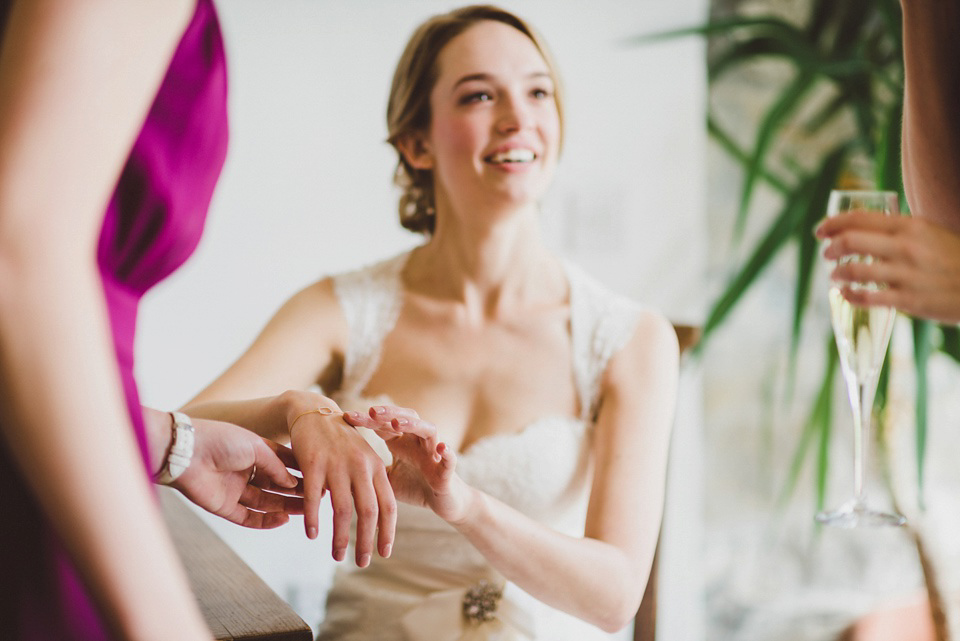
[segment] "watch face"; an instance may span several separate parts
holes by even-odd
[[[179,411],[175,411],[171,413],[174,420],[174,428],[181,428],[181,427],[193,430],[192,419],[187,415]]]

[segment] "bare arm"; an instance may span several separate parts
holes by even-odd
[[[409,410],[390,408],[378,419],[350,413],[347,420],[376,430],[391,444],[392,430],[414,434],[431,446],[410,448],[407,461],[417,457],[420,451],[431,452],[419,460],[431,495],[422,497],[423,502],[456,527],[505,577],[539,600],[579,617],[611,632],[623,628],[633,618],[643,596],[656,545],[662,513],[668,442],[673,416],[678,374],[678,349],[675,333],[668,322],[650,314],[644,318],[631,342],[612,359],[603,383],[603,403],[594,433],[594,476],[584,537],[565,536],[466,484],[454,474],[456,458],[442,443],[438,446],[439,462],[431,450],[436,444],[436,429]],[[409,475],[409,468],[391,470],[391,480],[397,485],[397,473]],[[399,416],[399,428],[391,422]],[[391,449],[398,454],[396,442]]]
[[[121,392],[95,258],[96,243],[105,205],[191,11],[189,1],[158,0],[133,3],[123,0],[90,0],[82,3],[32,0],[14,4],[0,54],[0,424],[5,444],[69,552],[116,635],[125,639],[209,639],[144,474]],[[129,523],[137,523],[137,537],[130,536]]]
[[[960,104],[960,64],[960,4],[953,0],[902,0],[904,23],[903,36],[905,71],[904,120],[903,131],[903,168],[906,193],[913,212],[960,233],[960,118],[956,107]]]
[[[185,406],[184,411],[193,416],[216,419],[240,425],[271,439],[290,442],[303,476],[304,504],[304,524],[309,538],[317,537],[320,500],[329,490],[334,512],[333,558],[343,560],[349,541],[354,505],[357,513],[356,563],[366,567],[373,552],[375,538],[380,556],[389,556],[392,547],[397,507],[381,460],[359,433],[345,423],[335,401],[306,389],[318,383],[329,389],[337,384],[348,331],[330,281],[321,281],[299,292],[278,311],[251,346],[228,370]],[[320,407],[334,411],[328,414],[312,412]]]
[[[228,369],[183,407],[191,415],[230,420],[273,440],[289,440],[286,419],[277,413],[285,408],[270,405],[273,399],[288,390],[303,390],[318,383],[327,389],[335,387],[347,340],[347,328],[330,280],[324,280],[304,288],[284,304],[262,330],[253,343]]]

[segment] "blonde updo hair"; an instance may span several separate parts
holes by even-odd
[[[479,22],[486,21],[500,22],[515,28],[530,39],[545,61],[555,87],[554,96],[560,118],[562,141],[563,105],[559,79],[555,67],[544,43],[530,26],[520,18],[500,8],[489,5],[472,5],[430,18],[413,33],[398,63],[392,82],[387,110],[388,142],[397,150],[399,158],[393,181],[404,191],[399,200],[399,214],[401,225],[408,230],[431,235],[435,228],[434,183],[432,170],[419,170],[411,166],[400,151],[398,142],[408,135],[427,132],[431,123],[430,95],[439,75],[438,61],[441,51],[454,38]]]

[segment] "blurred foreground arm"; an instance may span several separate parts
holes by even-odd
[[[12,5],[0,52],[0,423],[3,443],[60,537],[117,639],[210,639],[170,541],[141,462],[122,392],[96,260],[96,247],[107,202],[193,7],[187,0],[86,0],[82,2],[23,0]]]
[[[932,220],[960,234],[960,81],[960,3],[955,0],[902,0],[904,25],[903,37],[905,72],[903,143],[903,168],[906,193],[913,214]]]

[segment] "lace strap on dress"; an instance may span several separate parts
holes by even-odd
[[[408,252],[398,256],[358,270],[333,276],[334,289],[346,320],[349,333],[344,365],[344,373],[341,392],[347,394],[359,394],[378,366],[383,340],[396,323],[402,302],[402,291],[400,275],[408,256]]]
[[[574,356],[574,369],[581,405],[581,419],[592,423],[596,418],[600,402],[600,385],[610,359],[626,344],[633,335],[643,309],[638,303],[611,291],[573,264],[567,263],[570,284],[572,337]]]

